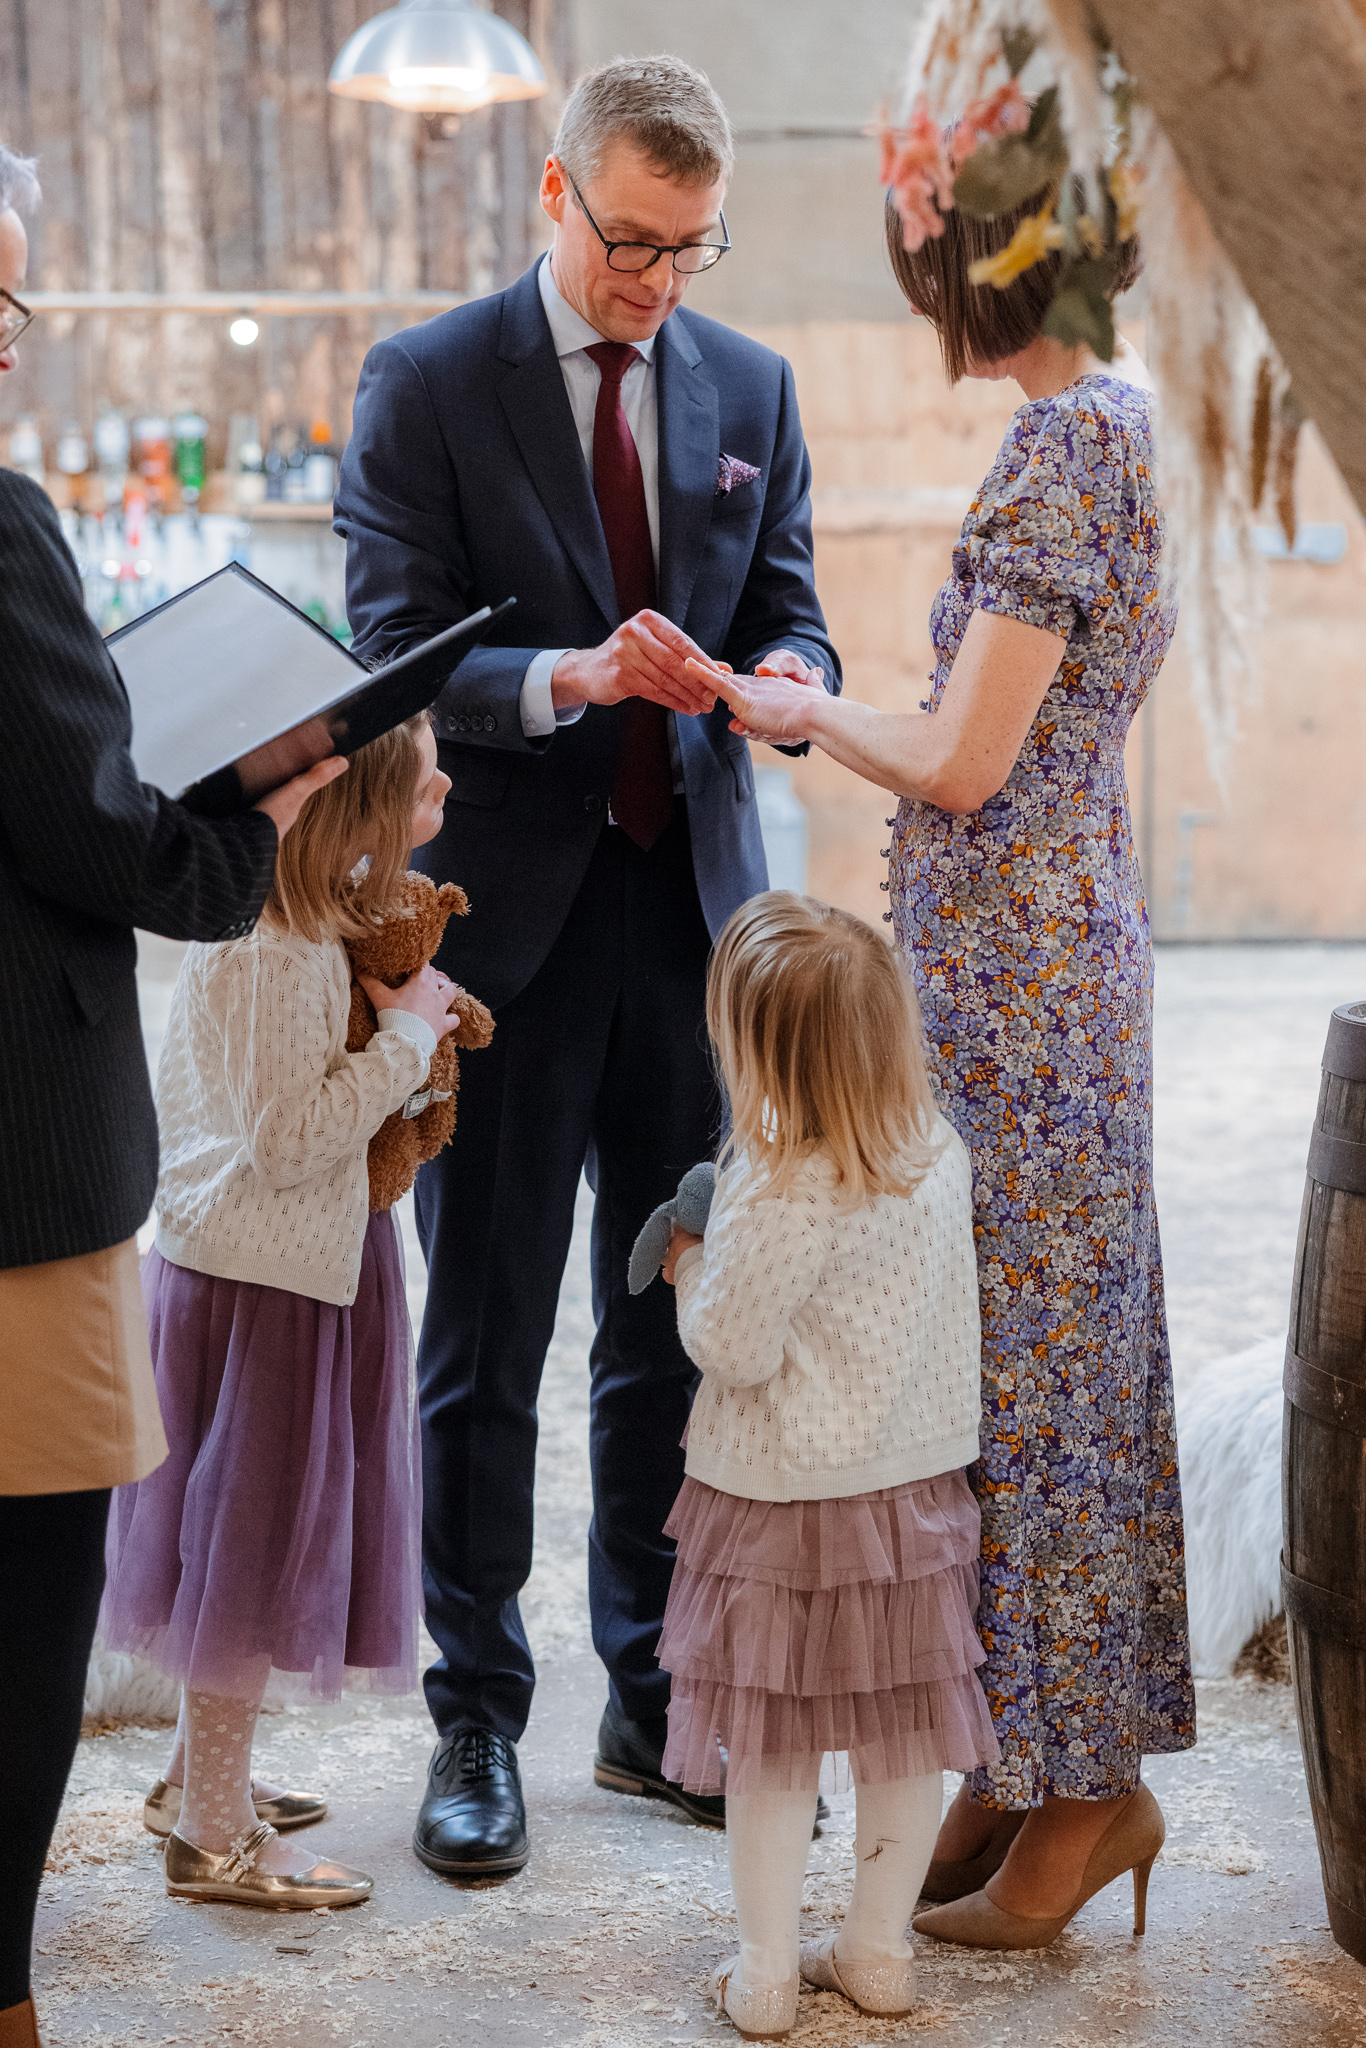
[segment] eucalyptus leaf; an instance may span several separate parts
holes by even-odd
[[[1101,361],[1110,362],[1115,355],[1115,332],[1110,301],[1095,283],[1074,281],[1060,286],[1043,321],[1043,332],[1067,346],[1087,346]]]
[[[1037,47],[1037,39],[1034,33],[1023,24],[1003,30],[1001,41],[1003,51],[1011,77],[1017,77],[1022,71]]]
[[[1058,115],[1056,88],[1051,87],[1036,101],[1027,133],[1009,135],[980,143],[958,172],[954,182],[954,204],[973,217],[989,219],[1018,206],[1060,182],[1067,168],[1068,156]]]
[[[1055,135],[1061,142],[1061,132],[1058,111],[1058,88],[1054,85],[1046,88],[1036,99],[1032,107],[1029,122],[1025,132],[1025,141],[1037,144],[1046,133]]]

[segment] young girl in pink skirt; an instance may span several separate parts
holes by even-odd
[[[169,1457],[150,1477],[115,1494],[103,1628],[110,1646],[145,1653],[183,1682],[182,1706],[170,1763],[145,1804],[146,1825],[165,1838],[168,1893],[279,1908],[349,1904],[369,1895],[371,1878],[280,1840],[278,1832],[322,1817],[325,1799],[252,1781],[250,1757],[257,1712],[270,1669],[301,1676],[322,1697],[359,1684],[398,1693],[416,1684],[420,1493],[409,1323],[396,1219],[368,1209],[367,1143],[383,1121],[422,1088],[437,1041],[455,1027],[449,981],[429,966],[395,991],[367,981],[380,1028],[360,1053],[346,1052],[351,972],[343,945],[394,901],[410,850],[439,831],[448,779],[438,771],[431,726],[423,716],[356,752],[345,774],[312,799],[282,847],[272,894],[257,930],[239,941],[189,947],[175,989],[156,1085],[162,1149],[155,1246],[144,1263],[144,1298]]]
[[[962,1468],[978,1456],[980,1341],[968,1154],[932,1104],[913,993],[891,949],[862,921],[801,896],[771,891],[742,906],[719,939],[708,979],[708,1022],[735,1119],[703,1239],[676,1230],[664,1274],[675,1283],[680,1336],[703,1376],[689,1423],[684,1484],[667,1525],[678,1554],[658,1656],[673,1678],[664,1774],[699,1794],[725,1789],[729,1855],[741,1950],[712,1980],[717,2004],[750,2039],[782,2036],[795,2024],[800,1976],[880,2015],[912,2007],[915,1972],[905,1931],[936,1841],[945,1768],[966,1772],[999,1754],[976,1668],[979,1513]],[[855,1881],[840,1931],[798,1956],[799,1911],[822,1757],[847,1751],[856,1790]]]

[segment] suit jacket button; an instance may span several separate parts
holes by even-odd
[[[590,794],[584,797],[584,810],[590,814],[596,814],[602,810],[602,798],[595,794]]]
[[[483,727],[486,732],[491,733],[496,731],[498,723],[497,719],[490,715],[486,715],[483,720]]]

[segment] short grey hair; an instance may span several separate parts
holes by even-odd
[[[660,54],[642,58],[618,57],[580,76],[566,102],[551,150],[577,185],[588,185],[600,171],[609,144],[621,137],[640,149],[654,165],[683,184],[703,186],[730,179],[735,162],[731,127],[722,101],[706,75],[671,54]]]
[[[30,211],[40,204],[42,195],[37,175],[37,158],[19,155],[0,142],[0,211],[12,209],[20,213]]]

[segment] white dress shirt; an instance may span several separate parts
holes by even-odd
[[[552,275],[549,255],[540,263],[537,280],[590,479],[592,475],[594,419],[601,376],[597,365],[584,351],[605,339],[561,296]],[[639,359],[629,366],[622,381],[621,400],[640,463],[656,572],[659,562],[658,432],[654,361],[655,335],[635,343]],[[538,652],[526,670],[519,701],[523,733],[529,738],[549,736],[559,724],[569,724],[582,715],[582,705],[555,712],[550,682],[555,663],[570,649],[558,648]]]

